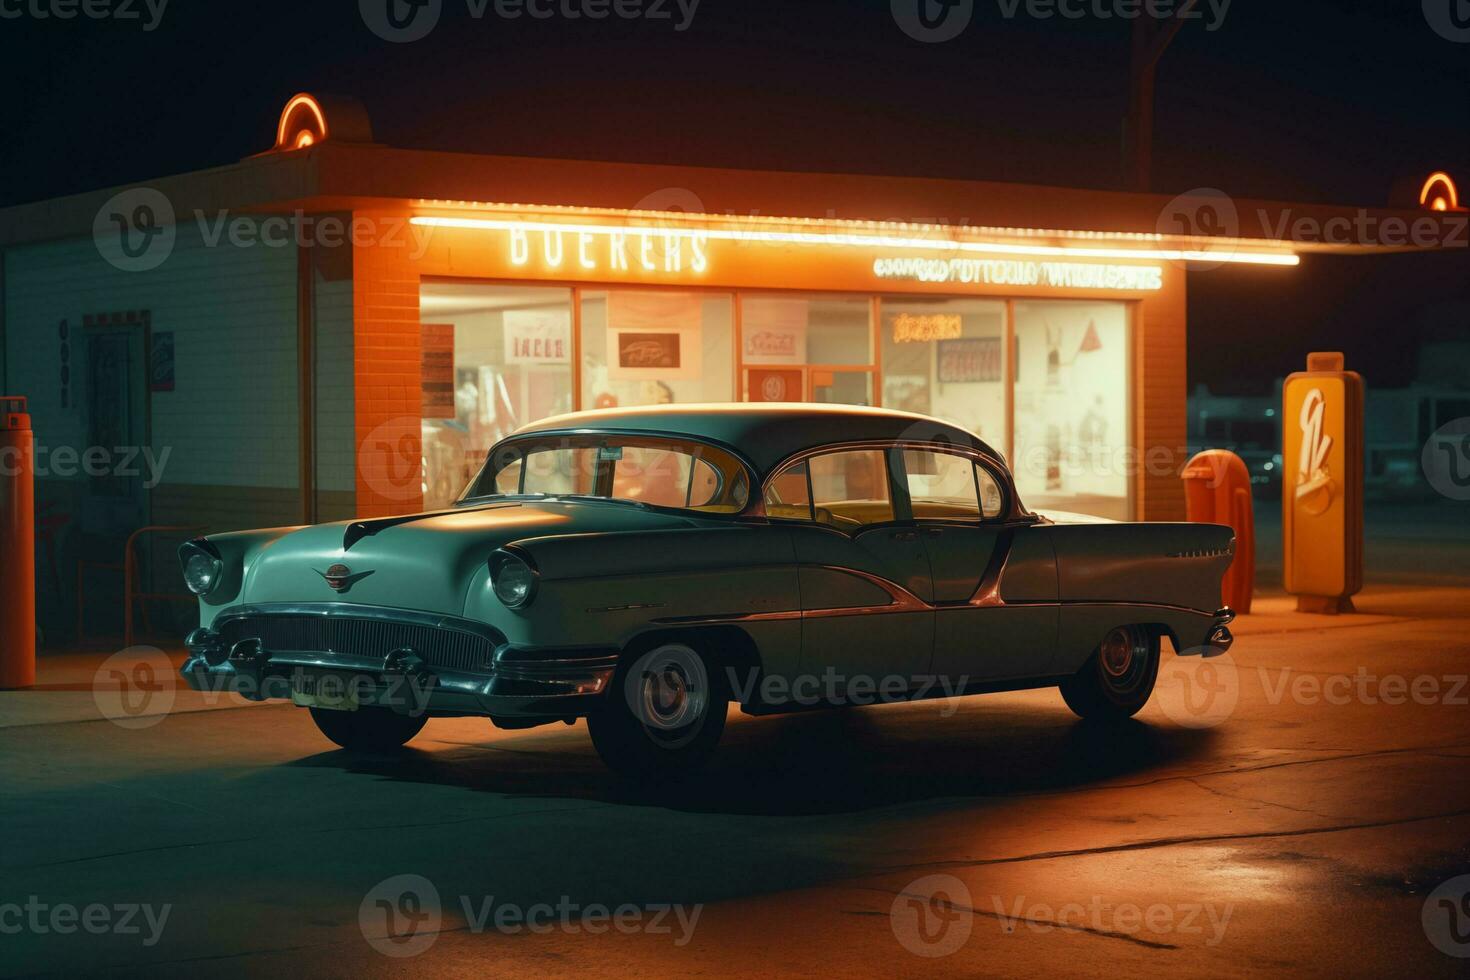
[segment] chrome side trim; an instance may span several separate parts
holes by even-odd
[[[1093,606],[1167,611],[1205,617],[1218,616],[1204,610],[1162,603],[1108,600],[1005,600],[1000,595],[1000,579],[1010,554],[1009,542],[1001,542],[975,595],[969,601],[937,604],[925,601],[902,586],[878,575],[860,570],[826,565],[804,565],[798,567],[820,569],[850,575],[877,586],[889,594],[893,602],[880,606],[865,606],[706,615],[661,618],[651,621],[655,625],[698,625],[793,620],[904,613],[931,612],[1029,606]]]
[[[980,608],[993,608],[1002,607],[1007,604],[1000,592],[1002,576],[1007,565],[1014,544],[1015,530],[1011,528],[1004,531],[997,540],[991,559],[974,593],[968,602],[969,607]]]

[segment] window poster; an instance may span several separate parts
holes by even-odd
[[[698,294],[625,291],[613,291],[608,294],[607,307],[608,350],[615,353],[609,358],[608,375],[609,380],[659,381],[700,379],[702,366],[702,297]]]

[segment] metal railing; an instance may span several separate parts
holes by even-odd
[[[152,601],[194,601],[196,597],[189,593],[149,592],[137,592],[138,563],[135,545],[140,537],[150,534],[196,534],[206,529],[202,526],[150,525],[141,528],[132,533],[126,541],[122,563],[96,562],[83,559],[78,561],[77,574],[77,603],[76,634],[78,646],[84,641],[85,586],[84,570],[90,568],[123,572],[125,609],[124,616],[124,642],[127,647],[133,646],[135,612],[139,602],[143,602],[142,615],[145,627],[152,631],[146,603]]]

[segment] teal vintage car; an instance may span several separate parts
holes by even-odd
[[[698,405],[589,412],[542,420],[500,442],[454,509],[398,517],[215,535],[187,542],[180,553],[186,584],[200,599],[201,625],[188,636],[184,675],[192,686],[305,705],[326,737],[351,750],[388,750],[406,744],[431,717],[486,716],[503,729],[585,719],[595,748],[612,769],[645,775],[686,770],[704,761],[722,734],[730,701],[751,713],[1055,686],[1084,719],[1121,719],[1138,712],[1152,693],[1165,637],[1179,654],[1214,655],[1229,648],[1231,612],[1218,604],[1235,543],[1229,527],[1199,524],[1127,524],[1031,513],[1022,503],[1002,457],[977,436],[940,420],[885,410],[813,405]]]

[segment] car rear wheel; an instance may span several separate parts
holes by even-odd
[[[728,680],[709,657],[682,643],[666,643],[633,659],[621,668],[602,708],[588,716],[588,729],[597,752],[609,769],[624,775],[655,778],[689,772],[701,766],[712,753],[723,732],[729,700]]]
[[[1145,705],[1153,692],[1159,667],[1160,641],[1158,636],[1138,626],[1125,626],[1111,630],[1080,671],[1059,686],[1068,708],[1085,720],[1116,721],[1132,717]]]
[[[421,731],[427,720],[426,716],[408,716],[380,707],[362,707],[355,711],[340,711],[311,707],[310,712],[313,720],[321,732],[334,743],[349,750],[381,753],[399,749]]]

